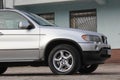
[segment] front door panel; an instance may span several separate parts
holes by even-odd
[[[11,59],[15,60],[26,59],[38,59],[39,57],[39,36],[38,32],[39,34],[39,29],[37,30],[33,29],[33,30],[28,31],[30,30],[0,30],[0,31],[2,35],[0,35],[0,60],[4,60],[8,59],[6,60]]]
[[[7,61],[7,62],[14,61],[24,61],[35,60],[39,59],[39,28],[35,29],[37,28],[29,29],[31,30],[25,29],[20,29],[18,26],[19,22],[20,22],[24,21],[22,22],[28,21],[27,19],[18,13],[11,11],[5,11],[3,12],[4,11],[0,12],[0,62]]]

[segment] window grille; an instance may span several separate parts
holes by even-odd
[[[97,29],[97,23],[96,10],[95,9],[93,10],[86,10],[78,11],[74,11],[70,12],[70,24],[71,28],[77,28],[82,30],[95,31],[96,33]]]

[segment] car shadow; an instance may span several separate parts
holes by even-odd
[[[56,75],[52,73],[8,73],[0,75],[1,76],[58,76],[60,75]],[[72,76],[75,75],[73,76],[84,75],[120,75],[120,72],[105,72],[99,73],[95,72],[97,73],[85,74],[81,74],[77,73],[72,75]],[[70,76],[70,75],[69,74],[69,76]]]
[[[50,73],[8,73],[0,75],[1,76],[51,76],[56,74]]]
[[[120,72],[105,72],[99,73],[95,72],[97,73],[85,74],[80,74],[83,75],[120,75]]]

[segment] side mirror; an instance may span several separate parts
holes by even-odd
[[[29,22],[25,21],[23,21],[19,22],[19,25],[18,25],[20,29],[28,29],[30,25]]]

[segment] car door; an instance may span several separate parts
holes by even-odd
[[[33,29],[21,29],[18,27],[19,23],[19,22],[23,22],[28,21],[27,19],[18,13],[13,11],[1,11],[0,14],[0,62],[3,61],[7,62],[16,61],[31,61],[39,59],[39,29],[36,29],[33,25]]]

